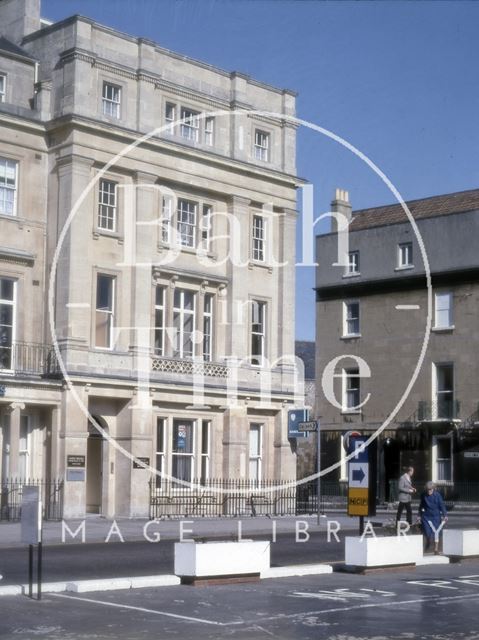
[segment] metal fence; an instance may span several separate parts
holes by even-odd
[[[43,510],[43,518],[46,520],[61,520],[63,513],[63,480],[52,480],[8,479],[1,481],[0,487],[0,521],[16,521],[21,519],[21,508],[23,489],[24,486],[39,486]]]
[[[195,516],[212,517],[228,516],[232,517],[265,515],[269,516],[313,514],[318,512],[317,480],[299,484],[294,481],[267,480],[255,481],[240,479],[222,479],[192,480],[191,485],[183,486],[174,481],[153,479],[150,483],[150,518]],[[331,504],[346,506],[346,498],[343,488],[337,483],[321,483],[321,510]]]

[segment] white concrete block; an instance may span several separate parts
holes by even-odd
[[[181,579],[174,575],[157,575],[155,576],[146,576],[134,577],[130,578],[131,588],[159,587],[164,586],[173,586],[181,584]]]
[[[43,593],[58,593],[63,592],[67,590],[67,582],[51,582],[49,583],[43,583],[41,589]],[[22,594],[29,594],[29,584],[22,584]],[[36,595],[37,593],[37,585],[35,582],[33,585],[33,594]]]
[[[465,530],[445,529],[443,532],[443,552],[445,555],[465,557],[479,555],[479,530]]]
[[[238,575],[261,573],[270,567],[270,541],[239,541],[237,542],[211,542],[201,543],[191,542],[175,543],[175,575],[180,576],[193,576],[198,577]]]
[[[426,555],[416,561],[416,566],[435,565],[439,565],[448,564],[451,562],[447,556],[439,555]]]
[[[79,593],[100,591],[104,591],[126,589],[131,589],[131,580],[127,578],[118,578],[116,579],[79,580],[67,583],[67,591],[75,592]]]
[[[365,537],[362,541],[360,537],[346,537],[345,542],[345,564],[350,566],[371,567],[391,566],[405,564],[415,564],[417,560],[423,557],[423,540],[421,535],[404,536]]]
[[[262,579],[286,577],[311,575],[328,574],[333,573],[333,568],[331,565],[323,564],[306,564],[304,565],[293,565],[277,567],[272,567],[261,572],[260,578]]]
[[[6,585],[0,587],[0,596],[4,596],[21,595],[22,591],[22,589],[21,585]]]

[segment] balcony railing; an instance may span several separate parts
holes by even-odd
[[[213,377],[227,378],[229,373],[229,367],[221,363],[211,362],[196,362],[192,360],[167,358],[158,356],[152,358],[152,370],[158,372],[174,373],[178,374],[195,375],[201,375]]]
[[[419,402],[418,409],[415,417],[417,422],[451,421],[455,420],[459,420],[460,412],[460,402],[451,397],[446,397],[437,399],[430,403],[423,401]]]
[[[15,342],[10,346],[0,346],[0,373],[9,373],[17,375],[28,375],[47,376],[56,374],[59,370],[57,361],[54,350],[52,346],[38,343],[22,342]]]

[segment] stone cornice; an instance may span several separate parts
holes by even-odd
[[[8,262],[21,265],[33,266],[35,259],[35,255],[27,252],[23,250],[14,249],[6,247],[0,247],[0,261],[4,262]]]

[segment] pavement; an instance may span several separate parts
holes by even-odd
[[[1,599],[0,638],[7,640],[45,638],[51,640],[144,640],[152,638],[167,640],[179,638],[257,640],[276,638],[280,640],[363,640],[367,638],[386,640],[410,640],[416,637],[422,640],[470,640],[479,638],[479,560],[456,565],[430,566],[391,572],[372,573],[365,576],[336,573],[323,575],[269,579],[257,583],[201,587],[177,586],[90,593],[47,593],[41,601],[6,596]]]

